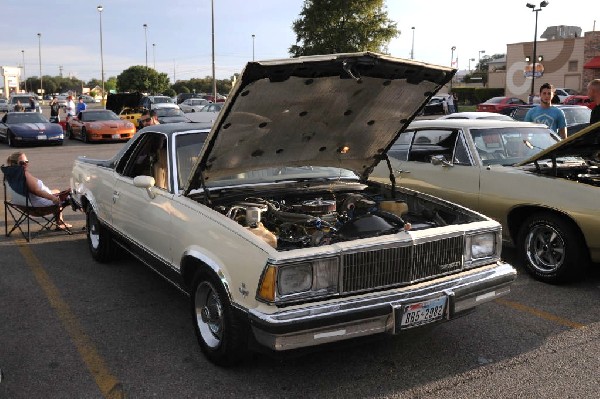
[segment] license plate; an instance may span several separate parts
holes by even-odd
[[[45,135],[38,135],[37,138],[39,140],[46,140],[47,138],[47,136]]]
[[[120,134],[113,134],[112,137],[112,139],[119,139],[121,138]]]
[[[401,316],[396,318],[397,322],[397,329],[406,329],[419,326],[440,320],[444,317],[447,300],[447,296],[442,296],[442,297],[420,302],[404,305],[400,309],[402,311],[395,314]]]

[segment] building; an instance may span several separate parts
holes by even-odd
[[[580,27],[562,26],[548,27],[541,36],[542,40],[538,40],[536,46],[536,56],[540,61],[536,67],[537,72],[534,83],[534,94],[538,94],[540,85],[547,82],[559,87],[569,88],[585,93],[588,82],[600,77],[600,31],[594,31],[586,32],[582,37]],[[529,42],[507,44],[506,70],[490,68],[488,78],[488,87],[505,87],[505,95],[518,97],[526,101],[532,88],[532,63],[534,42]]]

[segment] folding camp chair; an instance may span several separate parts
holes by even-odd
[[[32,236],[31,229],[31,224],[40,226],[40,230],[36,234],[46,231],[59,230],[63,231],[68,234],[72,234],[71,230],[65,226],[59,227],[57,216],[70,201],[70,191],[60,192],[61,204],[42,207],[33,207],[30,202],[26,181],[24,169],[21,165],[9,166],[2,165],[0,168],[3,174],[5,229],[5,234],[8,238],[15,230],[19,230],[25,239],[29,242]],[[12,219],[10,229],[9,228],[9,214]]]

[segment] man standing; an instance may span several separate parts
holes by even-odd
[[[82,96],[79,96],[78,102],[76,110],[77,115],[80,114],[78,113],[87,109],[87,105],[83,100]]]
[[[73,99],[73,97],[69,95],[67,99],[67,103],[65,109],[65,111],[67,115],[67,123],[71,118],[76,116],[76,112],[75,105]]]
[[[587,94],[591,101],[593,101],[596,105],[592,110],[590,118],[590,125],[595,123],[600,122],[600,79],[594,79],[588,84],[587,89]]]
[[[563,139],[567,138],[566,123],[564,112],[556,107],[551,103],[555,90],[553,86],[548,83],[544,83],[540,88],[540,104],[530,109],[525,116],[525,121],[544,124],[559,135]]]

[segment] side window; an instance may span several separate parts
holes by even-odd
[[[168,189],[168,162],[167,139],[163,134],[157,133],[147,133],[141,138],[129,157],[122,175],[133,178],[142,175],[155,177],[155,187],[164,189]],[[117,169],[122,166],[118,165]]]
[[[465,144],[465,139],[463,134],[459,134],[457,138],[454,154],[453,163],[456,165],[471,166],[472,164],[471,158],[470,158],[466,143]]]
[[[450,163],[453,159],[454,149],[456,141],[459,132],[455,130],[436,130],[420,130],[415,132],[412,146],[409,153],[408,160],[410,161],[423,162],[429,163],[433,155],[443,155],[445,159]]]
[[[408,158],[408,152],[412,139],[414,135],[414,131],[405,131],[400,135],[396,141],[392,146],[388,152],[388,155],[391,157],[401,161],[406,161]]]

